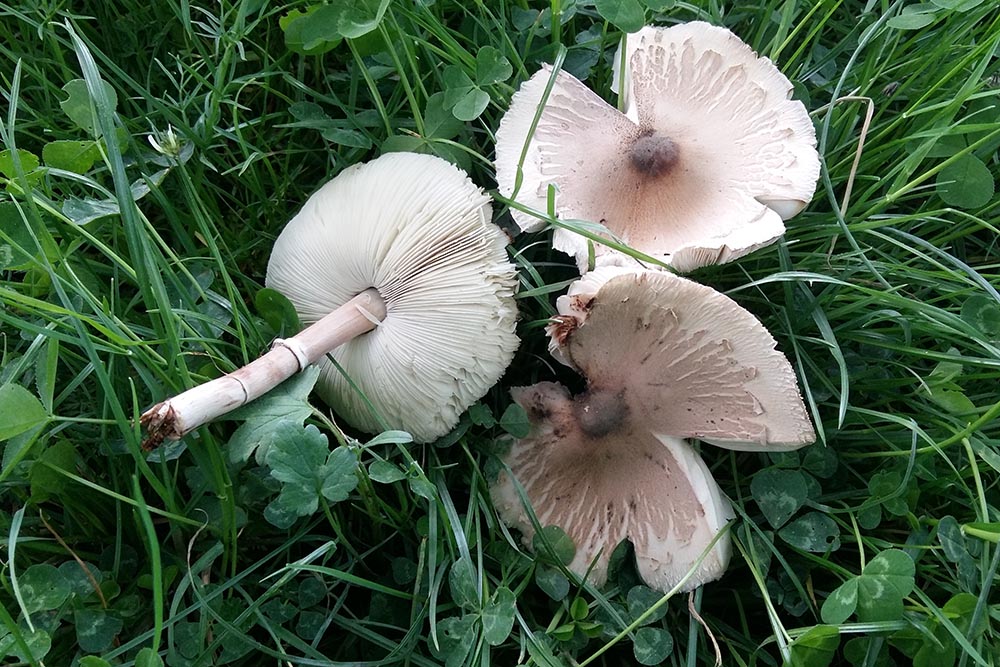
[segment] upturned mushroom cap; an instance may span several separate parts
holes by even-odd
[[[532,426],[528,437],[516,442],[504,459],[525,492],[541,525],[560,525],[577,545],[578,553],[570,568],[582,576],[595,558],[594,583],[603,582],[609,555],[621,538],[633,541],[640,573],[649,586],[665,591],[677,584],[733,513],[699,456],[681,438],[695,438],[726,448],[754,451],[795,450],[816,438],[787,358],[775,350],[775,340],[751,314],[717,291],[666,272],[605,267],[583,276],[557,304],[560,314],[548,328],[559,357],[587,377],[587,391],[574,399],[559,385],[544,383],[515,391],[514,398],[527,412]],[[493,497],[504,520],[531,535],[531,525],[510,475],[503,473],[493,487]],[[688,589],[722,575],[729,558],[729,538],[723,535],[684,588]]]
[[[767,58],[759,58],[729,30],[698,21],[669,28],[647,28],[627,38],[626,114],[620,113],[568,73],[558,72],[547,100],[544,93],[553,72],[547,65],[526,82],[515,95],[497,133],[496,166],[499,192],[513,196],[521,150],[529,140],[516,201],[544,213],[549,184],[557,185],[556,214],[562,219],[582,219],[603,224],[614,235],[641,252],[659,257],[679,271],[730,261],[778,239],[784,232],[783,220],[799,212],[811,198],[820,170],[814,128],[802,103],[790,99],[792,85]],[[587,265],[587,240],[571,231],[556,229],[553,246],[574,256],[583,272]],[[636,265],[628,257],[600,245],[595,248],[598,266],[612,264]],[[531,214],[513,210],[513,218],[528,232],[544,224]],[[543,99],[544,105],[533,136],[529,130]]]
[[[556,302],[559,314],[547,328],[560,357],[586,377],[591,390],[624,391],[629,414],[658,433],[685,438],[695,438],[725,448],[746,451],[775,451],[795,449],[814,442],[816,436],[800,394],[793,369],[766,328],[748,311],[714,289],[666,272],[605,267],[588,274]]]
[[[389,153],[366,164],[349,167],[314,194],[280,234],[273,248],[265,283],[290,299],[305,324],[312,323],[364,290],[374,287],[385,301],[387,316],[374,330],[339,347],[331,354],[391,427],[409,431],[418,442],[430,441],[447,433],[470,404],[482,396],[500,377],[516,350],[516,273],[506,254],[507,237],[491,223],[489,199],[462,171],[440,158],[412,153]],[[318,387],[319,394],[351,425],[369,433],[383,428],[363,399],[331,362],[324,361]]]
[[[515,400],[527,410],[533,426],[529,437],[516,442],[505,460],[528,494],[540,525],[558,525],[573,539],[577,551],[568,569],[582,575],[590,569],[589,580],[598,587],[606,581],[608,563],[614,547],[625,538],[633,542],[639,574],[650,587],[666,592],[682,579],[734,513],[695,449],[679,438],[654,434],[621,415],[609,414],[583,396],[574,400],[560,384],[543,383],[511,391]],[[527,545],[535,532],[511,478],[505,471],[492,488],[493,502],[505,522],[521,531]],[[732,553],[729,538],[724,537],[712,548],[681,590],[689,590],[723,575]]]

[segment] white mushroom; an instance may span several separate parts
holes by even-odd
[[[783,220],[799,212],[811,198],[819,172],[815,132],[804,105],[791,99],[792,85],[767,58],[759,58],[731,32],[699,21],[668,28],[647,28],[627,38],[626,114],[619,112],[571,75],[558,71],[547,99],[544,92],[553,75],[548,65],[524,83],[514,97],[497,133],[496,167],[499,192],[514,197],[519,163],[523,174],[514,199],[532,210],[546,212],[548,186],[557,186],[555,213],[562,219],[580,219],[601,223],[616,237],[645,254],[656,256],[679,271],[730,261],[770,243],[784,234]],[[570,230],[556,229],[552,244],[576,258],[581,271],[587,270],[588,240]],[[633,259],[597,244],[597,265],[636,265]],[[538,230],[544,223],[531,214],[515,210],[511,214],[524,231]],[[530,129],[544,101],[533,135]],[[519,162],[526,142],[525,160]]]
[[[318,392],[352,426],[373,433],[385,426],[409,431],[418,442],[430,441],[450,431],[463,411],[494,384],[510,361],[519,342],[514,332],[516,273],[506,254],[507,237],[491,223],[489,198],[462,171],[440,158],[412,153],[390,153],[368,163],[348,168],[316,192],[284,229],[274,245],[265,283],[287,296],[308,328],[293,338],[277,342],[273,350],[253,364],[153,407],[143,418],[152,437],[178,437],[256,397],[310,363],[322,366]],[[364,397],[325,356],[334,357]],[[366,397],[385,422],[380,422],[365,401]]]
[[[514,443],[505,460],[526,494],[541,525],[557,524],[574,540],[578,552],[570,568],[582,576],[593,561],[592,579],[598,586],[604,581],[608,559],[617,542],[628,537],[634,545],[640,574],[649,586],[665,591],[678,584],[733,513],[696,451],[681,438],[694,438],[726,448],[754,451],[791,450],[813,442],[815,435],[787,359],[775,349],[776,342],[751,314],[717,291],[668,273],[608,267],[583,276],[558,303],[560,313],[548,330],[560,355],[587,378],[587,391],[573,399],[561,385],[546,383],[514,391],[514,399],[527,410],[532,426],[529,436]],[[493,498],[504,521],[521,529],[530,542],[533,530],[510,474],[502,473],[493,487]],[[686,590],[721,576],[729,560],[729,536],[722,536],[682,588]]]

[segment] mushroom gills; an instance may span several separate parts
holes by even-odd
[[[790,99],[794,86],[768,58],[759,57],[730,31],[700,21],[663,28],[646,28],[627,37],[616,60],[626,69],[615,68],[624,114],[569,73],[545,66],[518,89],[497,131],[495,164],[499,191],[522,205],[511,211],[515,222],[526,231],[540,230],[548,222],[538,213],[552,209],[557,218],[600,222],[610,237],[683,273],[714,263],[730,262],[778,240],[785,232],[784,220],[801,211],[813,195],[821,170],[813,123],[803,103]],[[553,248],[574,256],[582,273],[594,266],[637,266],[638,255],[603,244],[561,226],[552,233]],[[547,197],[552,185],[559,191],[553,206]]]
[[[511,471],[502,473],[490,491],[502,519],[522,532],[525,544],[530,544],[535,530],[513,480],[522,486],[539,525],[559,525],[573,541],[577,551],[568,568],[600,587],[607,579],[611,554],[618,543],[627,539],[634,545],[638,572],[649,585],[664,592],[679,584],[684,591],[723,575],[731,553],[727,536],[716,538],[734,512],[696,451],[683,440],[649,431],[626,412],[622,392],[594,390],[573,398],[563,385],[545,382],[512,390],[512,397],[527,410],[532,426],[530,436],[515,443],[504,459]]]
[[[564,386],[548,382],[511,390],[512,398],[526,410],[531,426],[527,436],[516,441],[503,459],[508,466],[490,490],[502,520],[521,531],[529,545],[536,526],[559,525],[573,540],[578,552],[567,568],[599,586],[606,582],[611,551],[625,538],[634,545],[638,572],[645,583],[658,591],[687,590],[723,575],[731,555],[731,537],[722,532],[735,513],[704,461],[686,438],[737,450],[776,451],[795,449],[815,441],[815,434],[789,362],[776,348],[776,341],[750,312],[711,288],[666,272],[602,267],[577,280],[557,302],[558,314],[548,328],[551,353],[586,377],[589,391],[574,398]],[[523,500],[525,495],[536,520],[532,520]]]

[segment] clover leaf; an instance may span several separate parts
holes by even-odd
[[[42,404],[33,394],[23,387],[15,384],[6,384],[0,387],[0,410],[5,416],[3,422],[0,426],[0,441],[2,441],[46,423],[50,418]]]
[[[283,484],[278,497],[265,508],[265,519],[280,528],[288,528],[298,517],[311,515],[318,510],[320,497],[332,502],[344,501],[357,485],[358,458],[354,451],[346,447],[338,447],[330,452],[326,436],[314,426],[309,425],[297,433],[290,428],[278,432],[267,453],[266,462],[271,469],[271,476]]]
[[[228,444],[230,460],[235,463],[246,461],[256,450],[256,462],[263,464],[274,441],[301,433],[303,421],[313,412],[307,398],[319,376],[319,366],[311,366],[287,380],[257,400],[228,414],[227,419],[244,420],[243,424],[233,433]]]
[[[808,487],[804,474],[798,470],[788,470],[772,467],[763,470],[754,475],[751,486],[753,496],[768,522],[773,528],[777,529],[784,525],[806,502],[808,494]]]
[[[67,97],[58,103],[65,114],[79,127],[95,136],[101,136],[101,130],[96,126],[93,111],[94,105],[86,81],[82,79],[73,79],[65,84],[62,88]],[[113,111],[117,106],[117,95],[113,87],[105,81],[101,83]]]
[[[498,646],[504,642],[512,631],[515,618],[516,599],[514,593],[508,588],[503,586],[498,588],[484,606],[481,615],[484,639],[492,646]]]
[[[903,616],[903,598],[911,592],[914,586],[915,567],[912,559],[902,550],[890,549],[879,554],[866,565],[861,574],[846,581],[829,596],[822,606],[821,615],[824,623],[835,625],[842,623],[856,611],[860,622],[871,622],[897,620]]]

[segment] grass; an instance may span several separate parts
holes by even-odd
[[[729,265],[699,270],[694,278],[725,291],[763,320],[798,372],[821,442],[797,453],[770,455],[703,450],[703,455],[740,514],[732,529],[738,552],[727,576],[688,599],[675,595],[623,633],[652,601],[625,556],[602,591],[567,580],[556,550],[533,559],[498,521],[487,491],[505,433],[495,422],[510,404],[507,388],[540,380],[579,381],[552,367],[540,329],[575,270],[568,258],[549,249],[546,232],[516,238],[511,247],[521,272],[521,349],[509,372],[456,434],[432,446],[406,446],[402,437],[350,440],[321,405],[305,412],[319,443],[347,444],[360,463],[355,488],[340,503],[321,498],[313,514],[265,520],[280,485],[258,461],[232,462],[236,423],[220,421],[159,454],[142,452],[135,417],[154,400],[249,361],[278,333],[255,305],[272,239],[308,195],[338,170],[394,147],[434,151],[462,164],[483,187],[492,188],[492,136],[517,84],[566,47],[565,66],[606,96],[619,29],[602,19],[628,2],[391,2],[374,31],[312,56],[291,49],[278,21],[307,3],[57,3],[28,1],[0,7],[0,138],[7,157],[0,161],[0,433],[3,437],[1,522],[7,537],[0,588],[3,664],[83,665],[436,664],[630,665],[639,659],[688,666],[714,664],[713,637],[726,665],[995,665],[999,659],[1000,439],[1000,200],[993,192],[1000,142],[1000,15],[992,3],[832,0],[717,3],[650,2],[645,18],[662,24],[699,18],[729,27],[783,68],[815,119],[825,168],[812,205],[792,221],[783,242]],[[442,104],[442,93],[461,91],[483,47],[495,48],[512,64],[511,76],[478,86],[490,99],[474,121],[460,122]],[[769,487],[805,489],[787,523],[771,526],[761,506]],[[849,591],[860,590],[862,610],[844,610]],[[494,218],[508,226],[509,214],[498,203]]]

